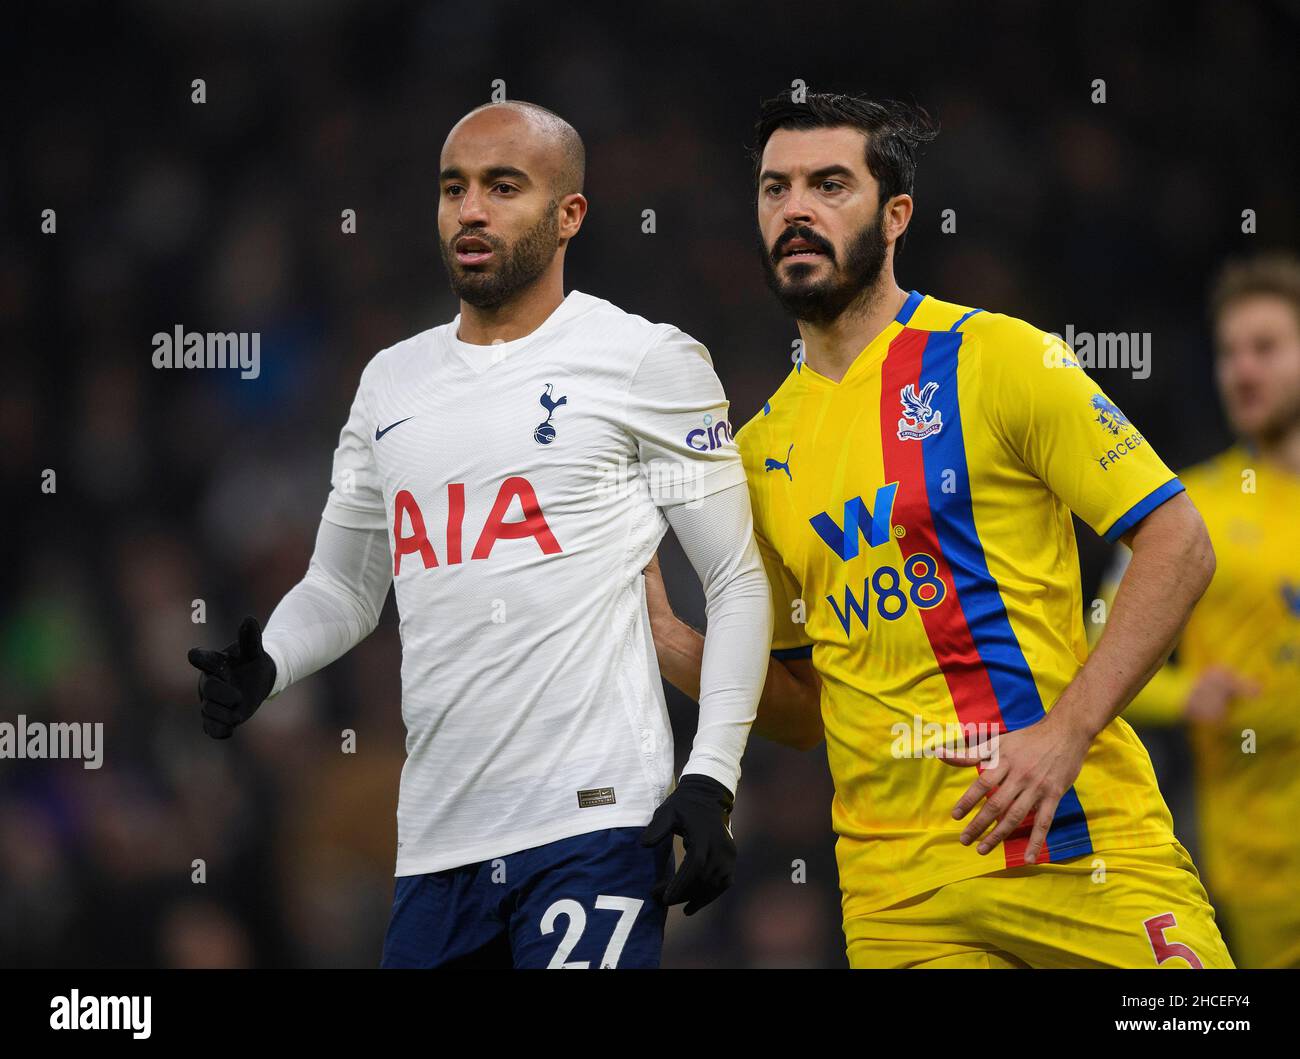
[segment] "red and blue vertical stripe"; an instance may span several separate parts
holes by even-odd
[[[898,318],[905,328],[892,342],[883,365],[880,418],[886,482],[900,482],[894,510],[906,520],[908,556],[922,551],[936,560],[936,573],[947,589],[940,605],[919,612],[962,724],[995,724],[1010,732],[1039,721],[1046,713],[1030,669],[1011,625],[997,584],[991,574],[974,520],[957,381],[958,359],[963,337],[958,329],[975,309],[946,332],[921,331],[906,326],[921,297],[913,292]],[[1086,816],[1073,786],[1061,799],[1039,860],[1059,860],[1093,851]],[[942,415],[941,430],[923,439],[900,440],[897,435],[902,389],[910,384],[919,392],[931,381],[939,385],[930,405]],[[1032,823],[1031,815],[1004,844],[1007,867],[1022,865]]]

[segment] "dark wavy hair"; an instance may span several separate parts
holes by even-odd
[[[757,187],[763,150],[772,134],[778,129],[855,128],[866,134],[866,161],[869,171],[879,184],[881,204],[897,194],[912,195],[919,148],[938,136],[939,126],[922,107],[894,100],[873,100],[857,95],[833,93],[809,93],[804,102],[795,103],[787,91],[762,103],[755,131],[755,143],[752,152],[754,182]]]

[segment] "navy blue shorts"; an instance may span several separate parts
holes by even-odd
[[[660,964],[666,909],[652,894],[655,885],[668,881],[674,869],[671,836],[651,849],[639,845],[642,827],[596,831],[483,862],[437,872],[399,877],[380,966],[388,968],[479,967],[554,968],[656,968]]]

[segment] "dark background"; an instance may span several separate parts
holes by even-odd
[[[225,645],[245,612],[263,618],[304,572],[328,486],[330,456],[363,366],[377,350],[455,315],[436,247],[437,154],[448,128],[504,79],[508,96],[555,108],[587,141],[589,216],[568,257],[568,283],[656,321],[671,321],[708,344],[739,427],[788,372],[795,329],[764,289],[756,257],[748,146],[758,101],[802,78],[809,86],[917,100],[944,128],[921,162],[912,227],[897,272],[902,286],[1022,317],[1046,330],[1151,332],[1154,370],[1145,381],[1111,370],[1094,374],[1174,468],[1204,459],[1230,442],[1213,387],[1203,292],[1225,256],[1296,245],[1296,3],[1065,5],[711,3],[549,7],[539,3],[335,3],[43,4],[36,18],[6,10],[0,266],[0,465],[8,531],[0,577],[0,720],[103,721],[107,754],[98,772],[74,762],[0,761],[0,966],[374,966],[391,902],[397,780],[403,753],[395,614],[346,658],[282,696],[226,744],[202,737],[187,647]],[[743,858],[734,892],[699,916],[670,918],[665,965],[843,966],[825,756],[753,742],[735,821]],[[174,328],[262,333],[262,375],[153,369],[151,335]],[[1185,751],[1176,734],[1148,736],[1183,842],[1195,846]],[[693,575],[671,538],[663,554],[678,612],[700,624],[703,603]],[[1085,597],[1090,599],[1108,551],[1082,528]],[[695,705],[671,693],[681,760],[693,733]],[[358,754],[339,753],[341,729],[357,731]],[[1242,210],[1257,211],[1259,235],[1242,234]],[[57,211],[57,234],[41,234],[41,210]],[[191,103],[191,79],[206,79],[207,103]],[[340,212],[357,211],[357,234],[341,234]],[[957,233],[940,234],[944,209],[956,210]],[[656,210],[657,233],[641,233],[642,210]],[[206,861],[207,884],[189,881],[194,859]],[[191,623],[191,601],[202,598],[208,624]],[[40,491],[44,469],[57,471],[57,493]],[[1105,79],[1107,102],[1090,102],[1093,79]],[[791,882],[793,861],[807,862],[807,883]]]

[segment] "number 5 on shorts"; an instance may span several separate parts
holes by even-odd
[[[1193,969],[1204,969],[1202,962],[1195,952],[1185,944],[1167,941],[1164,936],[1164,930],[1178,926],[1174,913],[1165,913],[1151,918],[1143,922],[1158,966],[1173,958],[1183,958]]]

